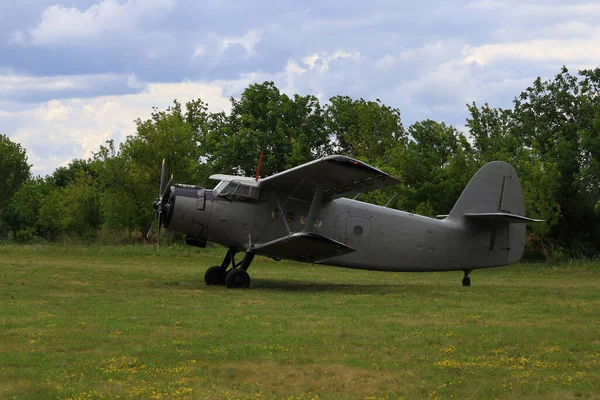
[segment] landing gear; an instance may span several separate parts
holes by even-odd
[[[246,252],[243,259],[237,264],[234,257],[237,251],[232,249],[229,249],[221,265],[208,268],[205,274],[205,283],[210,286],[212,285],[216,285],[220,286],[225,285],[229,288],[247,288],[250,284],[250,277],[247,272],[248,269],[254,257],[254,253],[250,252]],[[228,269],[230,265],[232,267]]]
[[[468,287],[471,285],[471,281],[469,276],[468,275],[470,274],[471,270],[464,270],[464,276],[462,280],[462,286],[464,287]]]
[[[222,270],[220,266],[215,266],[208,268],[205,274],[204,278],[206,285],[210,286],[213,285],[217,286],[225,284],[226,273]]]
[[[248,273],[244,270],[240,269],[232,269],[227,273],[225,283],[228,288],[248,288],[250,284],[250,277]]]

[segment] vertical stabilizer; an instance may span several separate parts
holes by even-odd
[[[448,217],[451,220],[461,220],[477,233],[481,240],[482,246],[473,253],[473,257],[481,258],[482,264],[502,265],[517,262],[523,254],[525,237],[525,223],[536,221],[525,217],[525,207],[520,180],[514,168],[505,162],[495,161],[485,165],[477,171],[459,198]]]
[[[525,210],[523,196],[520,181],[516,172],[512,166],[504,162],[499,161],[495,161],[485,165],[477,171],[461,195],[451,212],[449,216],[463,216],[468,213],[507,213],[521,216],[525,216]]]

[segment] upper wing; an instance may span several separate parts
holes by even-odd
[[[272,191],[303,200],[311,201],[317,184],[321,186],[324,192],[323,200],[329,200],[382,188],[399,183],[397,179],[380,170],[353,158],[339,155],[332,155],[290,169],[260,180],[258,184],[261,190]]]

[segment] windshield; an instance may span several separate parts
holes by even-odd
[[[245,201],[252,200],[258,200],[259,196],[259,192],[258,188],[230,181],[221,181],[213,190],[214,195],[232,200],[233,199]]]
[[[213,190],[214,195],[216,195],[218,196],[221,191],[226,187],[229,182],[225,181],[222,181],[218,183]]]

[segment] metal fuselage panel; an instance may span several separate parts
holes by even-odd
[[[337,216],[332,231],[329,218],[322,233],[354,248],[357,252],[317,262],[323,264],[352,268],[391,271],[446,271],[484,268],[498,266],[507,264],[507,249],[502,246],[502,235],[496,233],[497,242],[491,249],[490,240],[493,233],[489,228],[462,220],[439,220],[401,211],[346,199],[339,199],[329,204],[322,212]]]
[[[233,201],[220,198],[213,198],[205,239],[244,251],[253,244],[268,242],[287,235],[291,232],[309,231],[332,238],[353,248],[356,252],[316,262],[320,264],[352,268],[389,271],[445,271],[484,268],[508,264],[507,248],[502,246],[508,239],[502,232],[494,233],[487,227],[471,223],[465,220],[440,220],[348,199],[338,199],[324,204],[314,224],[307,228],[305,224],[310,204],[302,201],[277,202],[273,194],[267,199],[257,203]],[[279,208],[281,204],[284,214]]]

